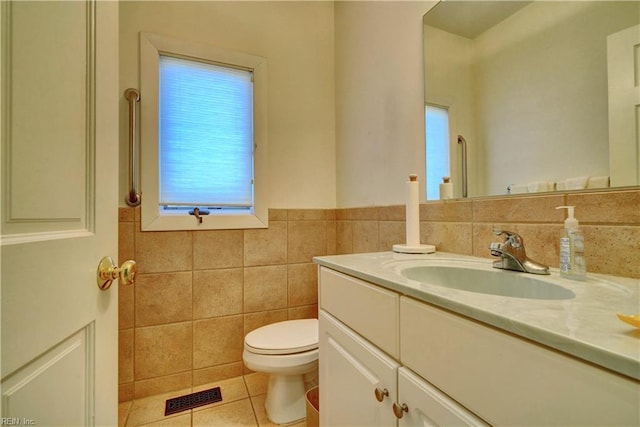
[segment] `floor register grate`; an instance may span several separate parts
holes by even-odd
[[[173,414],[190,409],[209,404],[222,401],[222,397],[220,387],[216,387],[209,389],[174,398],[168,399],[165,405],[165,416]]]

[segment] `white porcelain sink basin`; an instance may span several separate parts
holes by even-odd
[[[471,292],[511,297],[544,300],[554,300],[571,299],[576,296],[572,291],[535,275],[502,270],[492,270],[469,268],[451,265],[423,265],[401,269],[400,274],[408,279],[417,281],[426,284]]]

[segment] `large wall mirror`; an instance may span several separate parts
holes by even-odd
[[[591,188],[636,186],[640,184],[640,12],[640,1],[445,1],[436,5],[424,17],[425,99],[427,105],[443,107],[448,113],[449,124],[450,172],[454,180],[454,195],[460,198],[462,170],[457,135],[463,135],[467,143],[468,196],[479,196]]]

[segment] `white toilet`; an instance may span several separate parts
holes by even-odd
[[[256,372],[269,373],[269,379],[265,406],[268,418],[275,423],[281,424],[300,420],[306,416],[305,391],[304,375],[314,372],[318,365],[318,319],[301,319],[274,323],[264,326],[252,331],[245,336],[243,356],[243,360],[246,367]]]

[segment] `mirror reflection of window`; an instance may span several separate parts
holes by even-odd
[[[426,104],[425,108],[426,162],[426,192],[427,200],[435,200],[439,199],[439,185],[442,181],[443,177],[450,176],[449,128],[449,113],[446,107]]]

